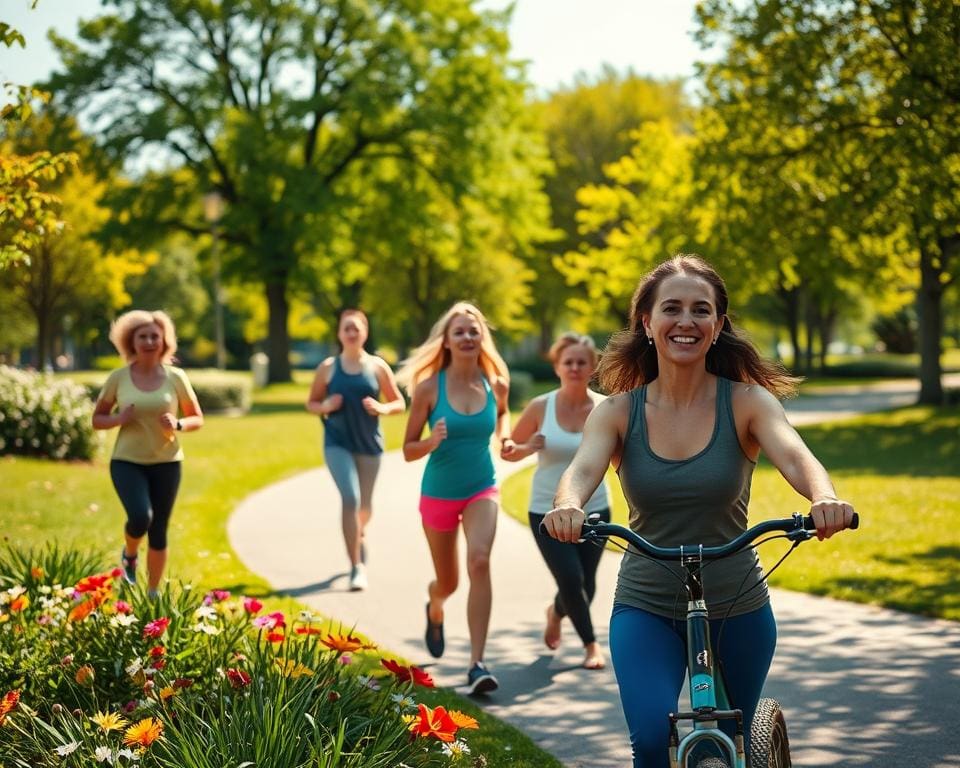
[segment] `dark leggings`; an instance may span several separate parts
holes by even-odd
[[[668,768],[669,712],[676,710],[687,667],[685,623],[618,603],[614,605],[610,624],[609,645],[631,741],[634,768]],[[732,706],[743,710],[746,746],[749,751],[750,727],[773,656],[776,644],[776,626],[771,607],[767,604],[751,612],[727,619],[720,637],[721,619],[710,619],[711,640],[714,651],[722,666],[727,695]],[[733,737],[733,720],[722,720],[719,727]]]
[[[164,550],[167,546],[167,529],[181,479],[181,461],[148,465],[113,459],[110,464],[111,479],[127,515],[126,532],[131,538],[139,539],[147,534],[149,549]]]
[[[602,546],[588,542],[573,544],[560,542],[540,530],[540,524],[544,518],[543,514],[529,512],[530,526],[542,555],[558,586],[558,591],[554,599],[554,611],[558,617],[569,617],[584,645],[595,642],[596,638],[590,614],[590,606],[596,590],[596,573],[603,551]],[[605,509],[590,515],[598,515],[602,522],[610,522],[610,509]]]

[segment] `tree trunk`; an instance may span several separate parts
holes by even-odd
[[[266,283],[266,296],[268,304],[268,329],[267,352],[269,358],[268,383],[279,383],[292,381],[290,361],[290,342],[288,326],[289,305],[286,293],[286,274],[274,276],[273,281]]]
[[[818,315],[819,354],[818,367],[820,373],[824,374],[827,367],[827,359],[828,349],[833,339],[838,312],[837,308],[828,308],[826,311],[821,308]]]
[[[920,246],[920,259],[921,283],[917,296],[917,309],[919,325],[920,365],[920,387],[919,404],[942,405],[944,395],[941,378],[941,346],[942,324],[941,310],[943,291],[941,276],[943,272],[942,262],[927,248]],[[941,251],[945,252],[946,243],[941,243]]]
[[[794,372],[799,372],[801,365],[799,334],[799,309],[798,292],[796,288],[787,290],[781,286],[779,291],[785,310],[786,325],[792,352],[791,366]]]

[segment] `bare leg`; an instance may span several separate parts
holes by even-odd
[[[137,557],[140,543],[143,539],[143,536],[137,538],[131,537],[128,533],[124,532],[125,542],[125,548],[124,552],[127,557],[132,559]]]
[[[436,577],[428,586],[428,592],[430,605],[429,612],[431,622],[437,624],[443,622],[443,603],[458,587],[458,574],[457,530],[449,531],[440,531],[424,525],[424,530],[431,553]]]
[[[373,456],[357,454],[355,458],[359,482],[359,508],[357,513],[358,531],[358,538],[356,552],[357,562],[363,562],[365,531],[372,516],[372,500],[374,484],[380,467],[381,456],[377,455]]]
[[[492,604],[492,587],[489,563],[491,551],[496,529],[498,503],[492,499],[480,499],[470,504],[464,511],[462,523],[467,543],[467,570],[470,581],[467,610],[471,644],[470,666],[483,659],[488,630]]]
[[[148,547],[147,554],[148,584],[149,591],[156,591],[159,586],[167,560],[167,549],[158,550]]]
[[[555,650],[559,647],[561,639],[561,627],[562,617],[555,611],[553,603],[548,605],[546,612],[546,625],[544,633],[544,642],[549,649]]]

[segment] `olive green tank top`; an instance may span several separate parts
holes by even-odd
[[[667,547],[702,544],[709,546],[724,544],[745,530],[754,462],[745,455],[740,445],[733,416],[730,380],[718,377],[714,429],[708,445],[696,455],[680,461],[655,456],[650,446],[645,419],[646,385],[630,392],[630,412],[618,476],[629,506],[629,528],[655,545]],[[615,601],[667,617],[684,618],[687,601],[682,579],[683,570],[678,563],[658,563],[627,553],[621,563]],[[769,602],[757,555],[750,548],[728,558],[704,564],[702,571],[704,591],[711,619],[725,615],[736,593],[741,593],[729,614],[733,616],[749,612]]]

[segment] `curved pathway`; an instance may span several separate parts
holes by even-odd
[[[781,636],[766,693],[784,702],[796,766],[960,767],[960,735],[955,728],[960,707],[960,624],[930,620],[898,612],[775,590],[772,597]],[[446,603],[447,654],[436,663],[423,648],[425,589],[433,570],[415,506],[424,462],[406,464],[398,453],[385,454],[374,500],[375,517],[367,535],[369,590],[357,594],[347,591],[347,564],[339,527],[339,497],[328,472],[321,467],[265,488],[242,501],[229,521],[228,535],[241,560],[275,587],[328,616],[335,617],[416,664],[428,667],[438,684],[453,687],[463,684],[469,652],[465,614],[466,583]],[[486,659],[502,684],[497,693],[477,700],[493,714],[518,727],[570,768],[619,768],[630,764],[626,730],[612,670],[586,671],[578,667],[583,651],[568,622],[560,651],[550,653],[542,643],[545,606],[553,592],[552,581],[526,527],[501,514],[492,560],[495,597]],[[916,393],[897,389],[880,396],[873,390],[800,398],[787,404],[792,422],[805,423],[909,403]],[[602,560],[594,609],[599,639],[604,647],[619,558],[608,551]],[[499,467],[501,479],[519,466]]]

